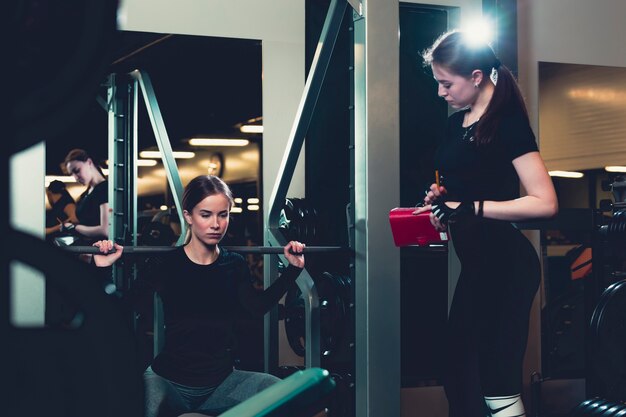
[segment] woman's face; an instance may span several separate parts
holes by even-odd
[[[230,200],[222,193],[208,196],[202,200],[192,209],[191,213],[185,210],[184,213],[185,218],[191,229],[192,239],[195,238],[208,245],[215,245],[219,243],[226,233],[229,223]]]
[[[480,81],[472,77],[467,78],[451,72],[445,68],[437,64],[432,64],[432,69],[434,77],[438,84],[438,95],[446,100],[449,105],[456,109],[464,108],[473,104],[477,99],[479,92],[479,88],[475,88],[475,84]]]
[[[66,169],[69,174],[73,176],[76,181],[84,185],[89,184],[92,178],[92,173],[90,167],[90,160],[86,161],[87,162],[72,160],[74,161],[69,161],[66,165]]]

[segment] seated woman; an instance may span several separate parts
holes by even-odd
[[[228,229],[233,200],[231,191],[221,179],[213,176],[200,176],[192,180],[185,189],[182,204],[184,217],[189,226],[186,244],[160,257],[159,261],[136,282],[129,295],[136,296],[145,289],[154,289],[162,297],[166,327],[164,348],[144,373],[145,391],[145,417],[176,416],[183,413],[195,411],[216,416],[279,380],[272,375],[233,369],[231,350],[235,318],[245,311],[261,315],[273,307],[293,283],[304,266],[303,244],[292,241],[284,247],[284,254],[290,265],[272,285],[262,292],[254,288],[247,264],[241,255],[227,251],[218,245]],[[95,264],[100,267],[110,266],[123,254],[123,247],[107,240],[94,243],[104,254],[115,249],[113,254],[93,256]]]
[[[101,169],[83,149],[73,149],[67,155],[62,165],[63,169],[80,183],[87,186],[86,190],[81,195],[76,204],[76,212],[77,222],[69,221],[63,223],[62,230],[73,230],[85,244],[90,244],[97,240],[108,237],[108,187],[106,179]]]
[[[78,222],[76,214],[76,205],[74,200],[68,192],[64,183],[55,179],[48,186],[46,190],[46,195],[51,207],[50,212],[51,224],[46,229],[46,240],[51,239],[60,233],[64,221],[74,224]]]

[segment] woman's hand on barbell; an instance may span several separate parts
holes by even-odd
[[[305,262],[303,251],[306,245],[300,242],[296,241],[290,241],[284,248],[284,255],[290,264],[296,267],[300,268],[304,268]]]
[[[117,244],[110,240],[101,240],[94,243],[93,246],[98,247],[102,255],[94,255],[94,263],[99,267],[106,267],[110,266],[118,260],[122,255],[123,250],[123,246]]]

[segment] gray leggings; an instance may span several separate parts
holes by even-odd
[[[197,412],[213,416],[217,415],[240,403],[280,380],[280,379],[272,375],[263,373],[235,370],[217,387],[191,387],[175,383],[156,374],[149,366],[144,374],[145,394],[145,417],[174,417],[187,412]]]

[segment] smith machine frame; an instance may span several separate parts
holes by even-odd
[[[350,108],[352,124],[351,150],[350,245],[355,255],[350,266],[352,279],[356,286],[356,397],[357,416],[399,415],[399,262],[390,242],[370,242],[368,234],[384,235],[390,233],[386,225],[369,226],[367,215],[385,216],[389,205],[398,199],[389,183],[398,177],[370,179],[367,174],[372,168],[368,153],[380,153],[393,167],[397,152],[397,92],[384,84],[394,85],[391,66],[397,65],[397,52],[387,46],[397,40],[397,3],[371,0],[367,1],[368,15],[380,17],[379,29],[367,28],[363,2],[356,0],[331,0],[330,5],[269,202],[269,210],[265,226],[267,246],[282,247],[287,242],[278,228],[281,210],[309,127],[347,7],[352,6],[353,28],[352,104]],[[136,177],[138,98],[143,96],[183,230],[178,244],[182,244],[185,228],[181,205],[183,188],[154,90],[148,74],[137,70],[127,75],[110,75],[108,82],[107,109],[109,113],[109,199],[113,214],[110,218],[110,237],[132,246],[137,245],[137,192],[134,181]],[[320,313],[318,294],[313,279],[305,269],[297,280],[305,302],[306,368],[319,367],[321,363],[320,334]],[[265,371],[272,371],[278,367],[278,314],[276,308],[265,316]],[[161,308],[155,310],[155,354],[159,351],[162,341],[163,318]],[[277,258],[266,258],[264,274],[266,287],[271,284],[278,271]],[[114,269],[115,285],[122,286],[133,278],[134,271],[129,271],[120,266]],[[375,47],[384,64],[368,65],[367,50]],[[390,200],[387,204],[371,197],[371,187],[385,190]],[[388,142],[379,143],[368,140],[374,130]],[[380,91],[371,92],[371,84],[378,77],[382,82]],[[378,36],[385,21],[391,28],[384,36]],[[391,300],[391,306],[382,307],[376,298]],[[389,114],[371,116],[375,106]],[[386,261],[387,265],[373,267],[374,262]],[[380,364],[380,369],[369,365],[374,361]],[[373,328],[386,330],[384,336],[380,334]],[[381,337],[387,337],[389,342],[379,343]],[[372,274],[381,275],[373,282]],[[373,124],[368,118],[377,119]]]

